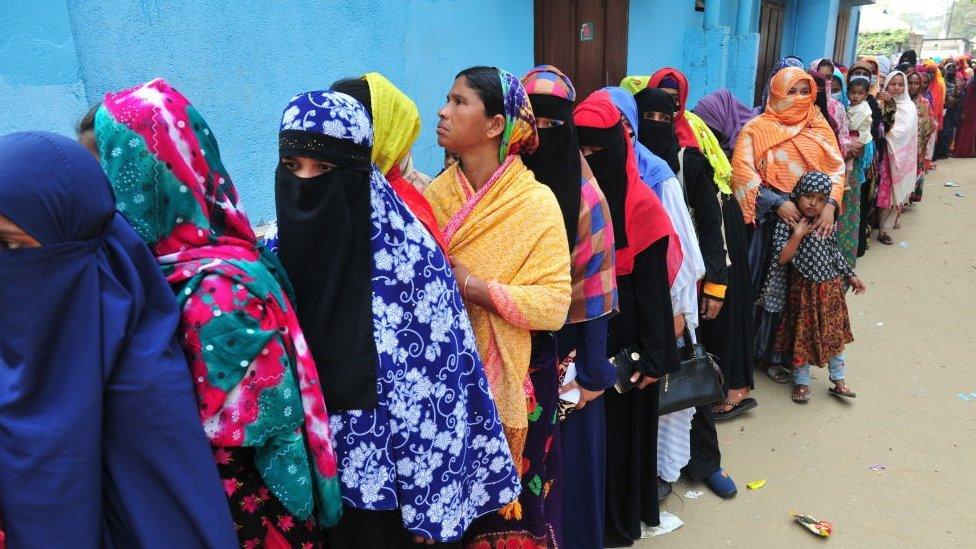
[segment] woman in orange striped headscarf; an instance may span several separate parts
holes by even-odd
[[[838,206],[843,198],[845,166],[834,132],[815,104],[816,85],[812,77],[802,69],[789,67],[776,73],[770,83],[770,92],[764,112],[747,123],[740,132],[732,159],[733,174],[732,189],[742,208],[744,221],[755,226],[749,253],[750,272],[755,289],[759,288],[763,277],[771,242],[769,237],[777,219],[798,222],[802,215],[789,200],[789,195],[802,175],[811,171],[820,171],[829,175],[832,185],[831,196],[813,230],[826,237],[833,233]],[[756,358],[775,365],[781,362],[771,345],[775,329],[779,323],[779,313],[759,310],[755,344]],[[775,381],[789,381],[788,372],[778,366],[769,366],[767,372]]]

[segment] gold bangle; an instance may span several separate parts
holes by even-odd
[[[467,300],[466,292],[468,283],[472,275],[473,274],[469,272],[464,281],[462,287],[462,297]]]

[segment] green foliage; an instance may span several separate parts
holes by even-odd
[[[908,41],[909,30],[893,29],[878,32],[866,33],[861,33],[858,35],[857,50],[859,55],[889,54],[899,50],[904,43]]]

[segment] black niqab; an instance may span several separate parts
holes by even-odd
[[[352,144],[303,132],[312,142],[335,141],[318,143],[316,152],[307,149],[304,142],[287,142],[282,132],[281,154],[311,157],[337,164],[333,170],[313,178],[301,178],[291,173],[281,164],[277,167],[275,192],[278,229],[278,253],[294,287],[297,314],[318,370],[325,399],[330,410],[371,409],[377,405],[376,376],[377,353],[373,336],[372,298],[371,219],[369,150]]]
[[[580,148],[576,128],[572,120],[572,101],[550,95],[533,94],[529,96],[535,116],[562,121],[561,125],[549,128],[539,128],[539,145],[533,154],[522,157],[524,163],[534,174],[536,179],[550,188],[555,195],[561,211],[569,244],[569,249],[573,250],[576,246],[581,198],[581,185],[582,171],[580,161]]]
[[[674,173],[678,174],[680,167],[678,156],[680,149],[680,145],[675,132],[674,122],[657,121],[646,118],[647,113],[656,112],[669,115],[673,118],[675,114],[675,103],[671,95],[659,88],[646,88],[634,96],[640,113],[639,126],[637,133],[638,140],[653,153],[666,161]]]

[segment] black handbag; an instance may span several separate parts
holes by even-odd
[[[657,382],[659,389],[659,415],[664,415],[677,411],[699,406],[712,404],[723,399],[725,395],[723,375],[713,356],[708,353],[702,344],[685,344],[684,349],[689,357],[682,360],[679,370],[668,374]]]

